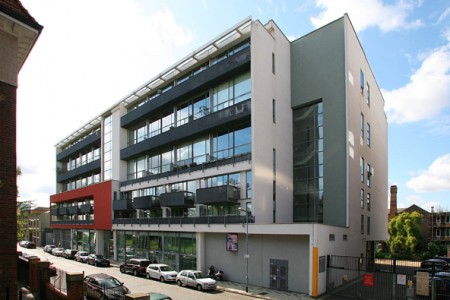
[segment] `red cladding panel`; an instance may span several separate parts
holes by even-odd
[[[104,230],[112,230],[112,181],[107,181],[98,184],[92,185],[82,188],[61,193],[50,196],[50,204],[59,203],[72,202],[78,200],[83,200],[87,198],[90,198],[94,200],[94,225],[77,225],[79,226],[69,225],[53,224],[51,228],[82,228]]]

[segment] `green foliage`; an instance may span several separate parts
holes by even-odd
[[[388,243],[390,250],[392,254],[396,254],[403,257],[413,257],[419,246],[423,238],[422,238],[420,230],[420,223],[424,217],[417,212],[409,213],[405,212],[399,215],[398,215],[389,222],[388,228],[390,237]]]
[[[33,203],[33,201],[18,201],[17,204],[17,239],[18,241],[22,240],[26,240],[28,238],[29,230],[29,212],[31,207]]]

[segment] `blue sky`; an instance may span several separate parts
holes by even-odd
[[[116,103],[129,93],[165,69],[248,16],[265,23],[273,19],[290,40],[297,38],[348,13],[355,28],[385,100],[385,109],[389,124],[389,185],[397,184],[399,208],[416,204],[430,211],[432,206],[437,210],[450,211],[450,2],[446,0],[383,0],[307,0],[303,1],[253,0],[203,0],[199,1],[187,0],[146,1],[130,0],[69,0],[20,0],[23,4],[44,28],[40,37],[19,75],[18,106],[18,163],[24,172],[18,182],[21,200],[36,200],[38,205],[49,205],[49,195],[55,193],[55,144]]]

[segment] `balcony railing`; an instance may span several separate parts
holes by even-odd
[[[129,225],[133,224],[142,225],[182,225],[211,224],[237,224],[246,222],[245,216],[237,215],[226,215],[222,216],[212,216],[190,217],[182,217],[160,218],[117,218],[113,219],[113,225]],[[254,216],[249,216],[249,223],[254,223],[255,221]]]
[[[222,186],[218,186],[205,188],[197,189],[196,194],[196,202],[200,204],[207,204],[212,205],[217,204],[232,203],[236,203],[239,198],[239,190],[237,187],[229,185]]]
[[[153,196],[143,196],[141,197],[135,197],[133,200],[132,207],[135,209],[153,209],[160,208],[159,197]]]
[[[161,194],[160,199],[162,208],[163,207],[193,207],[194,205],[194,199],[195,197],[193,193],[185,191],[177,191],[173,192]]]
[[[94,224],[94,220],[62,220],[60,221],[50,221],[50,224],[53,225],[92,225]]]

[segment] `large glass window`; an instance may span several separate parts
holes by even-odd
[[[246,73],[244,74],[239,76],[235,79],[234,92],[234,102],[235,104],[246,100],[250,98],[251,90],[251,84],[250,73]]]
[[[209,114],[210,108],[210,99],[208,94],[205,94],[194,98],[193,109],[194,119],[197,119],[205,116]]]
[[[323,104],[320,102],[305,107],[294,110],[293,116],[294,118],[294,210],[294,221],[299,222],[323,222],[323,192],[324,190],[323,177]]]
[[[103,140],[104,154],[106,157],[106,154],[112,151],[112,116],[109,116],[104,119],[103,124],[103,133],[104,131]],[[112,168],[111,159],[109,160],[104,159],[103,176],[103,180],[108,180],[112,178]],[[111,156],[108,155],[109,159]]]

